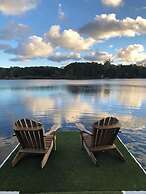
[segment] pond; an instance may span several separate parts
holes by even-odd
[[[120,120],[122,127],[120,137],[134,155],[146,169],[146,79],[108,79],[106,80],[0,80],[0,163],[4,159],[15,146],[17,144],[16,140],[13,136],[13,122],[23,117],[34,119],[43,123],[46,130],[55,123],[60,123],[62,126],[62,130],[77,130],[74,123],[79,121],[85,124],[88,129],[90,125],[97,120],[105,116],[115,116]]]

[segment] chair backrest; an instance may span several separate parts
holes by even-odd
[[[44,137],[44,131],[41,123],[37,122],[33,120],[27,119],[20,119],[22,120],[17,120],[14,124],[14,130],[17,137],[23,149],[31,148],[34,149],[44,149],[44,140],[43,135]]]
[[[93,128],[93,132],[92,145],[93,147],[100,146],[109,145],[113,145],[114,142],[116,138],[120,128],[120,124],[118,119],[113,117],[108,117],[104,118],[100,120],[95,123],[94,122]]]

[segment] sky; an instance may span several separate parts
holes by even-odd
[[[60,67],[75,61],[85,62],[86,61],[95,61],[103,63],[107,60],[111,60],[115,64],[129,64],[146,65],[146,0],[0,0],[0,67],[21,66],[44,66],[48,65]]]

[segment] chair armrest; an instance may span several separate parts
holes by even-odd
[[[82,133],[86,133],[92,136],[93,134],[93,133],[86,129],[84,125],[81,123],[75,123],[76,127],[79,128],[80,132]]]
[[[106,129],[104,128],[109,129],[120,129],[120,125],[118,124],[109,125],[105,125],[101,126],[94,123],[93,126],[93,128],[98,129]]]
[[[61,126],[60,124],[55,124],[49,129],[48,130],[44,135],[45,136],[51,135],[56,133],[57,131]]]

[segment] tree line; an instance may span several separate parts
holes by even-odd
[[[117,65],[111,64],[111,61],[107,61],[103,64],[94,62],[88,63],[90,62],[77,62],[71,63],[68,65],[62,68],[48,66],[32,67],[20,67],[0,68],[0,79],[91,79],[122,78],[146,78],[146,67],[142,66],[138,66],[134,64],[128,65]]]

